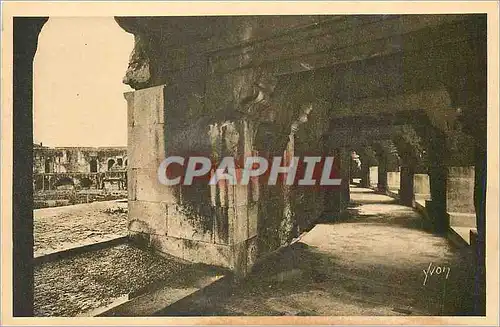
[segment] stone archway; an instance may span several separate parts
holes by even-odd
[[[108,159],[107,164],[107,169],[108,171],[112,169],[115,165],[115,160],[113,159]]]
[[[94,183],[91,179],[87,177],[84,177],[80,179],[80,186],[85,189],[88,189],[92,187]],[[97,189],[97,184],[96,187]]]
[[[33,317],[33,289],[33,212],[32,208],[33,188],[33,169],[32,165],[33,145],[33,61],[38,45],[38,37],[44,25],[50,17],[13,17],[13,128],[14,132],[13,175],[13,239],[14,256],[13,261],[13,316],[18,317]],[[41,188],[50,186],[52,182],[51,176],[42,176],[37,178],[36,188]],[[52,172],[49,168],[47,172]]]
[[[97,173],[98,171],[98,163],[96,159],[94,158],[93,157],[90,161],[89,166],[90,164],[90,172],[93,173]]]
[[[405,17],[399,18],[401,27],[414,29],[394,36],[398,41],[402,38],[406,41],[428,39],[433,41],[432,47],[425,42],[417,42],[402,49],[392,43],[377,43],[381,47],[350,48],[353,44],[339,44],[355,40],[363,30],[353,28],[352,37],[339,38],[339,42],[331,45],[341,54],[333,57],[329,51],[321,57],[320,53],[311,54],[321,58],[314,63],[333,65],[342,79],[329,86],[329,90],[336,90],[339,85],[345,87],[331,97],[332,106],[336,113],[358,110],[370,110],[401,107],[411,107],[429,95],[427,79],[430,74],[433,80],[439,80],[443,75],[447,85],[455,87],[453,109],[460,103],[464,105],[464,115],[478,118],[479,126],[471,132],[476,141],[476,197],[478,228],[478,258],[484,261],[484,245],[485,223],[484,210],[486,170],[486,123],[480,119],[485,118],[486,98],[484,94],[486,77],[485,70],[477,72],[475,68],[485,64],[485,52],[477,51],[487,44],[484,39],[479,40],[475,31],[468,41],[463,43],[463,27],[472,26],[471,31],[481,30],[485,32],[485,18],[466,18],[458,23],[449,17],[437,17],[434,26],[427,27],[429,20],[420,22],[420,30],[409,24],[405,25]],[[164,138],[172,131],[169,120],[162,120],[166,107],[171,110],[168,114],[178,118],[179,126],[195,118],[202,112],[210,119],[217,118],[208,124],[200,124],[203,128],[198,131],[198,138],[205,137],[210,125],[230,118],[234,121],[241,114],[238,110],[247,92],[252,93],[259,80],[254,74],[259,65],[282,75],[285,71],[302,70],[311,70],[311,64],[304,64],[293,59],[294,51],[304,51],[308,48],[319,49],[306,42],[317,42],[316,37],[304,37],[301,42],[295,42],[274,52],[264,51],[269,44],[264,42],[255,44],[255,49],[249,54],[238,44],[224,51],[218,51],[200,59],[197,55],[204,52],[196,48],[196,44],[190,44],[190,48],[182,48],[170,52],[169,44],[164,43],[167,39],[161,37],[163,30],[169,28],[169,20],[161,22],[161,18],[123,18],[119,20],[120,26],[136,35],[136,45],[125,80],[136,89],[141,89],[141,96],[134,100],[134,93],[128,94],[129,106],[142,105],[143,110],[149,110],[157,119],[154,124],[154,139],[161,145],[147,144],[143,152],[154,152],[152,162],[165,154],[166,142],[170,142],[170,138]],[[233,234],[232,242],[220,247],[217,242],[210,243],[211,249],[219,249],[225,256],[223,264],[233,268],[237,265],[244,270],[253,263],[253,243],[248,233],[249,228],[240,228],[248,234],[242,235]],[[366,75],[352,73],[367,68],[370,63],[378,63],[380,59],[394,64],[386,67],[404,67],[410,72],[407,79],[403,81],[388,79],[383,71],[379,74],[374,71],[371,75],[376,77],[376,83],[366,83],[363,79]],[[285,148],[289,134],[289,124],[274,124],[272,122],[259,127],[261,135],[265,134],[273,136],[276,152]],[[23,57],[27,64],[24,68],[16,63],[15,67],[30,75],[28,81],[32,76],[32,56],[36,47],[36,38],[31,38],[29,47],[16,47],[17,36],[15,40],[15,55]],[[394,93],[378,93],[378,86],[390,83],[392,91],[407,92],[409,87],[416,91],[404,101]],[[152,190],[148,196],[154,195],[155,210],[166,210],[158,198],[162,196],[170,198],[166,190]],[[28,96],[23,99],[31,99],[31,82],[25,81],[15,85],[14,92],[26,91]],[[30,112],[32,108],[14,100],[15,111]],[[249,29],[242,29],[240,34],[257,38],[258,34],[253,35],[252,24],[248,24]],[[198,60],[203,64],[210,63],[211,67],[199,66],[182,66],[182,62],[196,62]],[[159,238],[152,234],[151,244],[168,244],[165,238]],[[233,227],[249,219],[249,215],[244,218],[233,217],[231,222]],[[447,25],[447,32],[452,38],[443,37],[439,27],[444,21]],[[43,20],[37,20],[35,25],[24,25],[34,29],[36,35],[43,24]],[[360,93],[352,95],[350,85],[358,85]],[[373,34],[377,41],[390,39],[385,35]],[[184,255],[196,257],[196,253],[186,247]],[[133,133],[140,136],[142,127],[139,123]],[[148,157],[145,164],[139,167],[145,174],[150,167],[146,167]],[[231,35],[228,39],[240,41],[239,35]],[[279,61],[286,54],[292,56],[288,61]],[[244,191],[242,197],[246,202],[249,198],[249,194]],[[175,211],[161,216],[177,217]],[[231,31],[230,25],[222,24],[227,32]],[[369,45],[376,40],[368,39],[364,44]],[[241,60],[231,61],[227,58],[240,58]],[[357,68],[350,70],[343,70],[348,66]],[[160,91],[158,85],[168,85]],[[251,98],[258,99],[261,95],[258,91],[256,96]],[[466,51],[460,51],[460,46],[465,46]],[[323,25],[317,24],[315,28],[321,29]],[[322,75],[327,80],[331,74]],[[440,175],[440,170],[436,168],[436,175]],[[208,72],[217,72],[207,77]],[[148,97],[156,101],[143,100]],[[446,38],[446,44],[439,43]],[[210,146],[210,142],[200,143]],[[14,275],[22,269],[16,269]],[[130,162],[136,167],[137,162]],[[240,244],[244,251],[238,249]],[[384,24],[383,20],[376,24]],[[26,189],[31,190],[31,184]],[[186,24],[190,24],[189,17]],[[185,31],[192,32],[191,28]],[[24,153],[29,157],[29,152]]]

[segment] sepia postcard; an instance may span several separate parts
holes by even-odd
[[[498,88],[499,3],[495,1],[351,2],[315,1],[55,2],[2,2],[2,135],[1,139],[2,223],[1,325],[69,326],[100,325],[464,325],[495,326],[499,325]]]

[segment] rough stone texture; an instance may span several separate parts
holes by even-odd
[[[454,228],[458,227],[461,228],[465,227],[463,231],[465,234],[461,237],[465,240],[470,244],[470,236],[469,234],[471,230],[477,227],[476,222],[476,217],[475,213],[469,213],[449,212],[450,220],[450,227]]]
[[[449,167],[448,170],[447,193],[447,211],[450,213],[454,212],[461,213],[468,213],[473,214],[475,213],[474,200],[474,167]]]
[[[170,279],[175,279],[177,274],[188,265],[171,259],[166,259],[127,245],[119,245],[119,246],[87,253],[37,266],[34,271],[35,287],[34,316],[73,317],[110,304],[119,298],[138,291],[147,286],[160,282],[165,283]]]
[[[168,204],[160,202],[136,201],[129,201],[128,208],[129,208],[128,221],[129,221],[128,226],[129,230],[133,232],[141,232],[150,234],[167,235],[167,212]]]
[[[127,204],[115,201],[106,201],[60,207],[38,209],[34,210],[34,255],[39,256],[66,249],[108,240],[127,235]]]
[[[399,175],[402,173],[398,172],[387,172],[387,176],[388,186],[389,190],[399,190],[400,188],[400,180],[401,176]]]
[[[328,122],[334,117],[345,117],[407,114],[405,124],[414,126],[426,150],[432,157],[429,164],[436,217],[444,212],[445,197],[442,169],[450,160],[463,160],[459,157],[448,156],[434,143],[445,144],[447,136],[454,137],[453,128],[457,118],[457,107],[463,104],[468,112],[474,102],[461,96],[467,90],[480,97],[473,85],[485,77],[480,67],[484,31],[484,16],[454,15],[383,15],[379,16],[322,16],[154,17],[121,17],[116,20],[126,30],[136,36],[136,46],[124,81],[138,90],[128,97],[130,120],[144,122],[130,125],[132,169],[155,169],[165,155],[207,155],[217,159],[228,155],[240,159],[255,153],[266,155],[325,153],[348,146],[324,137],[332,126]],[[322,204],[342,210],[349,200],[348,184],[344,183],[339,200],[334,191],[324,204],[324,195],[313,195],[302,189],[262,186],[233,192],[242,195],[232,199],[230,190],[198,184],[172,192],[174,202],[190,214],[175,215],[176,237],[206,244],[245,245],[257,228],[258,255],[287,244],[321,213]],[[384,144],[378,151],[378,189],[386,190],[386,171],[395,171],[400,159],[392,150],[399,147],[388,140],[376,140]],[[349,169],[340,164],[340,175],[349,181]],[[155,194],[151,201],[163,201],[161,191],[152,186]],[[234,253],[233,262],[244,262],[242,255]],[[143,192],[136,184],[135,199],[140,199]],[[425,115],[424,123],[416,118],[421,110]],[[256,204],[249,219],[249,202]]]
[[[414,190],[415,198],[417,199],[426,200],[430,200],[430,192],[429,175],[427,174],[414,174]]]
[[[400,187],[398,191],[400,203],[404,205],[413,206],[415,198],[414,195],[414,173],[415,171],[413,166],[402,166],[400,169]]]
[[[135,169],[130,169],[132,178],[131,178],[133,187],[132,188],[133,193],[129,195],[129,199],[133,199],[143,201],[156,202],[160,202],[172,204],[177,203],[179,191],[178,192],[179,187],[171,187],[160,184],[158,177],[158,168],[154,169],[143,169],[139,168]]]
[[[248,186],[220,184],[209,187],[201,181],[195,181],[192,186],[168,187],[160,185],[152,167],[160,162],[164,153],[161,146],[163,141],[167,153],[208,155],[215,159],[229,155],[237,159],[253,154],[255,147],[259,147],[258,140],[254,139],[254,128],[257,123],[251,119],[242,119],[227,121],[223,124],[216,122],[210,123],[209,117],[199,119],[193,126],[181,129],[173,123],[182,122],[188,113],[181,114],[178,107],[168,107],[172,98],[167,99],[168,94],[174,98],[179,96],[172,93],[169,85],[166,92],[162,86],[140,90],[126,96],[129,103],[129,116],[133,121],[129,126],[129,130],[132,135],[131,140],[137,140],[132,146],[130,153],[131,178],[134,192],[129,218],[131,231],[149,234],[165,235],[163,226],[167,225],[166,238],[159,238],[159,242],[149,242],[152,247],[158,246],[172,254],[197,261],[201,259],[228,265],[246,274],[247,267],[237,267],[255,261],[246,257],[254,258],[288,242],[299,233],[292,206],[292,198],[306,192],[302,190],[298,193],[279,185],[269,187],[270,191],[278,196],[262,206],[262,202],[261,183],[255,182]],[[300,229],[307,228],[312,220],[321,214],[321,205],[314,208],[306,209]],[[195,254],[191,247],[186,245],[191,243],[204,249],[214,256],[218,254],[209,249],[225,252],[237,251],[230,255],[222,255],[221,259],[212,258],[204,252]],[[266,237],[254,238],[265,241],[251,251],[241,247],[252,246],[246,241],[259,235],[259,228],[265,231]],[[158,208],[154,210],[135,210],[138,202],[148,203],[148,207]],[[293,142],[289,141],[282,150],[293,156]],[[306,121],[308,117],[299,118],[295,132],[300,130],[307,136],[307,130],[299,129],[299,125]],[[166,111],[165,130],[161,125],[161,114],[155,114],[161,110]],[[242,106],[257,115],[259,109],[254,106],[250,108],[246,105]],[[151,109],[153,118],[147,118],[143,112]],[[316,203],[321,203],[321,197],[315,197],[316,201],[311,203],[311,207]],[[275,215],[271,208],[277,206],[279,214]],[[313,120],[321,121],[320,116],[313,114]],[[165,202],[168,208],[167,215],[163,214]],[[142,150],[153,148],[149,153],[142,154]],[[307,138],[303,137],[303,147],[307,146]],[[316,140],[320,137],[321,133],[314,133]],[[210,97],[216,97],[220,93],[213,93]],[[296,209],[300,207],[299,203],[295,202]],[[315,127],[306,125],[311,131]],[[242,99],[242,104],[250,100]],[[158,207],[155,203],[161,203]]]
[[[232,259],[232,254],[230,246],[186,239],[172,237],[168,236],[150,235],[150,241],[149,246],[153,249],[191,262],[202,263],[229,268],[233,268]]]
[[[369,168],[370,170],[370,187],[372,188],[376,188],[378,184],[378,166],[373,166]]]
[[[127,147],[48,147],[41,144],[34,144],[33,151],[33,191],[42,191],[64,189],[103,189],[107,190],[114,189],[126,189],[127,185],[127,176],[126,171],[128,164]]]
[[[61,173],[72,172],[91,173],[91,160],[95,161],[96,172],[105,172],[112,169],[107,167],[110,160],[114,161],[113,169],[125,169],[127,161],[127,147],[50,147],[34,144],[33,153],[34,160],[33,165],[33,169],[34,173]],[[119,158],[123,161],[121,165],[116,164]]]
[[[213,241],[213,226],[206,226],[209,228],[201,229],[192,216],[197,214],[196,212],[186,211],[183,208],[181,204],[168,205],[168,212],[167,216],[169,230],[167,235],[177,238],[195,241],[200,241],[209,243]],[[204,217],[200,217],[200,219],[207,219]]]

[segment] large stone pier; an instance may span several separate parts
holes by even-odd
[[[227,17],[120,17],[115,19],[121,27],[135,36],[135,46],[124,81],[136,90],[126,94],[129,116],[129,230],[133,237],[157,250],[192,261],[223,266],[245,276],[258,259],[289,243],[320,218],[334,220],[342,216],[350,199],[349,185],[353,164],[349,155],[353,151],[361,154],[362,183],[379,191],[396,190],[405,204],[426,199],[432,223],[437,232],[444,232],[450,225],[448,211],[460,201],[465,186],[469,214],[472,203],[470,183],[459,182],[451,167],[472,167],[483,153],[484,133],[478,128],[468,129],[467,117],[485,116],[485,25],[485,15],[377,15],[371,16],[249,16]],[[285,186],[270,186],[258,181],[247,186],[199,183],[188,186],[163,186],[158,181],[157,170],[164,157],[202,155],[217,159],[229,156],[240,160],[252,155],[302,156],[309,154],[334,156],[336,168],[344,181],[338,189],[329,191]],[[475,206],[480,205],[483,169],[475,166]],[[477,213],[478,240],[482,240],[484,215]]]

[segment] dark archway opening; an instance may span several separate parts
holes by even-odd
[[[96,159],[92,159],[90,162],[90,172],[92,173],[96,173],[97,171],[97,163]]]
[[[52,160],[50,159],[46,159],[45,162],[45,167],[44,169],[45,173],[51,173],[53,172],[52,167]]]
[[[88,178],[82,178],[80,182],[81,187],[87,189],[88,189],[92,186],[93,182]]]
[[[72,178],[68,177],[63,177],[58,180],[57,181],[54,185],[57,189],[73,189],[74,187],[74,182]]]
[[[108,167],[107,165],[108,170],[111,170],[115,163],[116,162],[112,159],[111,159],[109,160],[108,161]]]

